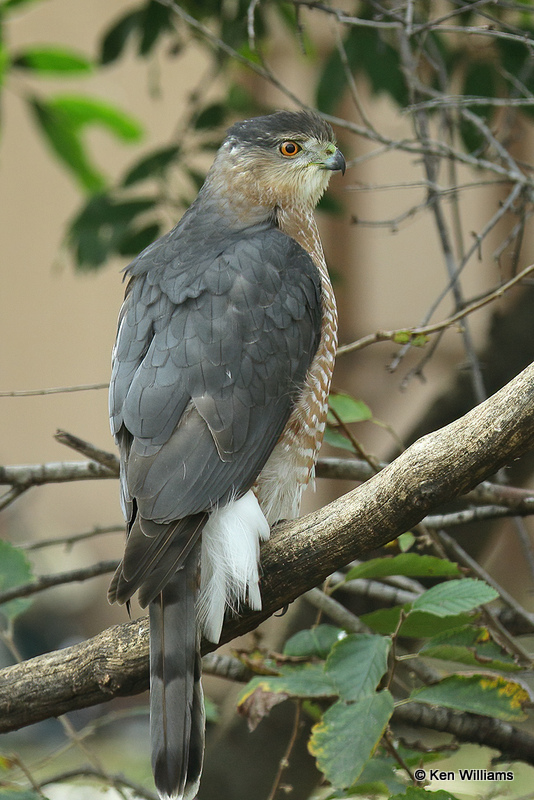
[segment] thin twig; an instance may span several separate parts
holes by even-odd
[[[337,356],[344,355],[378,342],[389,341],[394,341],[404,334],[412,338],[427,336],[452,326],[477,310],[505,294],[508,290],[521,281],[534,270],[534,264],[527,267],[515,276],[481,299],[467,306],[444,320],[440,322],[424,326],[386,331],[377,331],[351,343],[338,347]]]
[[[502,601],[511,608],[521,618],[530,626],[534,627],[534,614],[528,612],[485,570],[450,536],[442,530],[437,534],[448,551],[453,554],[455,559],[469,568],[475,574],[495,589],[498,593]]]
[[[279,763],[277,772],[271,789],[267,798],[267,800],[274,800],[280,786],[280,782],[283,774],[289,765],[289,760],[298,736],[300,727],[301,711],[301,701],[297,699],[295,706],[295,715],[292,729],[287,747]]]
[[[17,397],[40,396],[55,394],[107,389],[109,388],[109,383],[100,383],[98,384],[88,384],[69,386],[37,389],[33,390],[0,391],[0,397]]]
[[[118,475],[120,462],[117,456],[113,453],[105,451],[78,437],[63,430],[57,430],[54,437],[58,442],[67,446],[114,472]]]
[[[0,605],[22,597],[27,597],[52,587],[62,585],[73,582],[80,582],[105,574],[111,573],[118,567],[118,560],[107,560],[91,565],[91,566],[49,575],[43,575],[28,583],[22,584],[0,592]]]

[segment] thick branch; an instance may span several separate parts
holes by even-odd
[[[534,763],[534,738],[528,732],[515,728],[509,723],[493,718],[435,706],[431,707],[421,703],[410,702],[404,705],[400,705],[394,710],[393,720],[418,727],[423,727],[452,734],[458,741],[476,743],[494,748],[514,760],[521,760],[531,764]]]
[[[262,582],[263,610],[259,612],[246,611],[242,616],[228,620],[223,632],[223,641],[228,641],[254,628],[271,614],[321,582],[334,571],[369,550],[379,547],[419,522],[429,511],[467,491],[534,446],[534,365],[531,365],[496,394],[455,422],[417,441],[397,459],[356,489],[322,509],[296,521],[279,524],[262,550],[263,577]],[[132,694],[146,689],[148,682],[148,623],[143,619],[114,627],[83,643],[4,669],[0,674],[0,732],[6,732],[61,713],[105,701],[114,696]],[[215,649],[212,644],[205,651]]]

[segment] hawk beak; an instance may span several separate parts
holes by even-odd
[[[346,162],[342,152],[339,148],[336,148],[335,152],[323,161],[324,168],[334,171],[341,171],[344,176],[346,167]]]

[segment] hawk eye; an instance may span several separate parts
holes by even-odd
[[[286,141],[281,144],[279,148],[280,152],[283,156],[289,157],[293,157],[299,153],[302,149],[300,145],[293,141]]]

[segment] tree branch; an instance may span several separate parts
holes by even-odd
[[[263,609],[259,612],[245,611],[241,616],[227,620],[221,641],[226,642],[253,629],[277,610],[320,583],[335,570],[366,552],[384,544],[419,522],[429,511],[467,491],[534,446],[534,365],[530,365],[500,391],[453,423],[418,440],[393,462],[356,489],[325,507],[300,519],[275,526],[271,539],[262,548],[262,585]],[[110,628],[87,641],[7,668],[0,672],[0,734],[67,711],[103,702],[115,696],[133,694],[146,690],[148,683],[148,621],[143,619]],[[205,642],[204,653],[216,648]]]

